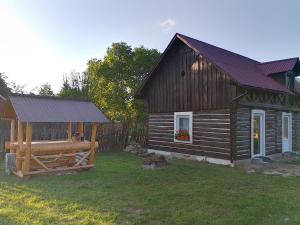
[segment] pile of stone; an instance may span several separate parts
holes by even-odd
[[[136,143],[131,143],[131,144],[127,146],[124,150],[126,152],[138,155],[142,155],[148,152],[143,148],[142,147],[140,144]]]
[[[167,161],[165,156],[156,154],[154,153],[149,153],[140,145],[136,143],[131,143],[131,144],[127,146],[124,150],[126,152],[130,153],[135,154],[141,157],[143,161],[143,168],[147,169],[151,169],[159,167],[162,167],[167,165]]]
[[[142,156],[143,162],[143,168],[150,169],[160,167],[166,166],[167,165],[167,161],[164,155],[158,155],[154,153],[147,153]]]

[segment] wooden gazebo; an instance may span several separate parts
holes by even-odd
[[[5,146],[15,158],[15,165],[12,172],[19,177],[26,177],[36,174],[74,170],[88,169],[94,167],[93,163],[95,150],[98,146],[96,139],[97,124],[110,122],[101,111],[92,103],[88,101],[72,99],[67,99],[56,97],[47,97],[31,95],[14,95],[9,96],[6,103],[3,118],[11,120],[10,142],[6,142]],[[32,123],[67,123],[66,127],[68,136],[67,140],[54,140],[32,141]],[[91,131],[90,140],[84,140],[84,126],[85,122],[91,124]],[[76,139],[72,133],[72,124],[77,122],[77,134]]]

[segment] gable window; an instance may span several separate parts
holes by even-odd
[[[193,113],[191,112],[175,112],[174,115],[174,142],[179,142],[192,143],[192,127]]]

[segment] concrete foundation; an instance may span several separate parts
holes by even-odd
[[[168,158],[188,159],[191,160],[202,161],[214,164],[222,165],[226,165],[233,166],[233,164],[228,160],[213,158],[209,157],[192,155],[188,154],[184,154],[175,152],[171,152],[163,151],[152,149],[147,149],[148,152],[166,156]]]

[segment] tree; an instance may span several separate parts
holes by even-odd
[[[7,97],[10,92],[10,88],[8,87],[7,80],[6,82],[7,77],[4,73],[0,73],[0,95],[4,96],[2,97]]]
[[[43,84],[40,88],[38,92],[39,95],[44,96],[54,96],[54,94],[50,84],[48,83],[44,83],[46,84]]]
[[[10,89],[12,93],[24,94],[26,93],[24,89],[26,85],[20,85],[15,82],[11,82],[9,86],[10,86]]]
[[[106,113],[111,120],[121,120],[125,119],[137,122],[143,120],[145,116],[145,108],[142,102],[134,101],[133,96],[143,76],[149,72],[158,58],[160,54],[156,49],[147,49],[142,46],[137,48],[132,49],[128,44],[123,42],[119,43],[113,43],[112,46],[107,49],[106,54],[103,59],[91,59],[88,63],[88,73],[89,95],[93,102]]]
[[[88,97],[88,85],[87,76],[86,72],[82,72],[81,74],[78,72],[74,70],[75,71],[71,71],[69,75],[64,75],[63,80],[63,85],[61,89],[58,94],[59,96],[63,97],[67,97],[82,98],[87,99]]]

